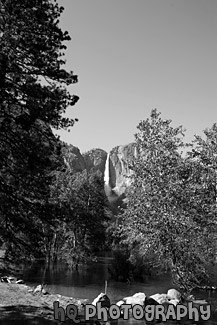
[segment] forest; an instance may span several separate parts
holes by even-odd
[[[173,128],[171,120],[163,120],[157,109],[152,110],[149,117],[145,117],[138,125],[135,137],[136,155],[130,164],[132,182],[126,193],[126,206],[117,213],[109,202],[104,190],[104,174],[94,171],[74,172],[67,163],[70,148],[55,135],[55,130],[71,128],[79,120],[66,118],[64,113],[76,104],[80,97],[69,92],[69,86],[78,82],[78,76],[72,71],[64,70],[66,43],[71,39],[68,33],[59,27],[59,18],[64,9],[56,1],[44,0],[17,0],[11,1],[1,0],[0,33],[0,219],[0,244],[6,251],[6,257],[10,260],[34,259],[38,257],[50,260],[63,259],[72,267],[94,259],[97,251],[112,249],[128,271],[127,279],[131,271],[135,277],[150,265],[171,271],[174,282],[187,291],[193,287],[209,283],[209,268],[216,260],[217,194],[217,123],[205,130],[203,136],[196,136],[191,143],[185,143],[185,129],[181,126]]]

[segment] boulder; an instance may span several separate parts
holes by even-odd
[[[110,300],[108,296],[104,293],[101,293],[93,300],[92,305],[97,306],[95,305],[99,302],[101,302],[101,306],[104,307],[105,307],[109,308],[111,304],[110,305]]]
[[[11,283],[11,282],[8,276],[4,276],[2,277],[1,278],[1,282],[10,283]]]
[[[124,303],[127,304],[136,305],[136,304],[140,305],[144,305],[145,300],[146,296],[145,294],[140,292],[141,293],[137,293],[132,296],[127,297],[123,298]]]
[[[178,290],[174,289],[169,289],[167,293],[168,299],[172,300],[176,299],[174,300],[179,300],[180,302],[181,298],[181,294]]]
[[[144,305],[145,307],[149,305],[159,305],[159,303],[154,299],[150,297],[146,297],[145,300]]]
[[[179,304],[180,300],[176,299],[169,299],[168,303],[169,301],[169,304],[174,304],[172,305],[177,306]]]
[[[125,301],[123,300],[121,300],[119,301],[115,304],[119,307],[124,304],[125,304]]]
[[[167,294],[161,294],[157,293],[157,294],[152,295],[148,298],[151,298],[158,302],[160,304],[166,303],[168,302],[168,298]]]
[[[42,291],[42,285],[38,285],[34,290],[33,293],[35,294]]]
[[[39,285],[34,289],[33,294],[42,293],[44,295],[46,295],[50,293],[45,289],[43,285]]]

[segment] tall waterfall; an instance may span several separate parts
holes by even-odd
[[[105,190],[105,191],[108,196],[111,191],[109,174],[109,163],[110,157],[109,159],[109,154],[108,152],[106,161],[105,166],[104,176]]]

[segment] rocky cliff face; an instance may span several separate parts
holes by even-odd
[[[83,154],[84,159],[86,167],[86,168],[89,172],[90,170],[95,171],[100,170],[100,171],[104,176],[105,164],[107,156],[107,152],[101,149],[93,149]]]
[[[110,160],[110,184],[113,191],[119,196],[120,196],[125,193],[127,187],[130,185],[131,181],[130,176],[132,175],[132,171],[129,168],[129,164],[132,160],[135,155],[135,143],[131,143],[127,145],[116,146],[118,147],[113,148],[109,154]]]
[[[63,153],[65,160],[66,163],[70,168],[72,170],[76,173],[78,172],[82,172],[86,167],[85,160],[80,151],[78,148],[72,145],[64,144],[63,149]]]
[[[104,175],[105,165],[107,155],[106,151],[105,151],[101,149],[93,149],[83,154],[81,154],[80,149],[72,145],[64,144],[63,150],[63,154],[65,159],[66,164],[76,173],[81,172],[86,169],[86,170],[91,171],[100,171],[102,175]]]
[[[114,148],[108,153],[101,149],[93,149],[83,154],[81,154],[79,149],[71,145],[68,145],[64,152],[66,163],[76,172],[80,172],[86,169],[89,171],[100,171],[104,178],[106,185],[106,192],[111,201],[114,201],[123,196],[125,192],[131,181],[129,177],[132,173],[129,168],[129,163],[135,156],[135,143],[129,143],[131,144],[118,146]]]

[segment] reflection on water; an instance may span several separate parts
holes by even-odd
[[[98,258],[98,262],[91,265],[80,266],[78,271],[69,269],[64,263],[58,263],[47,265],[39,261],[24,271],[24,279],[27,284],[33,285],[37,285],[43,282],[47,284],[51,292],[76,298],[87,299],[91,302],[99,293],[104,292],[105,280],[108,281],[107,293],[112,303],[116,302],[124,297],[132,295],[138,292],[144,292],[148,296],[157,293],[166,293],[168,289],[173,287],[169,275],[165,275],[155,279],[147,278],[144,283],[137,282],[133,282],[130,284],[119,282],[109,280],[108,267],[112,263],[112,258],[109,256]],[[199,299],[206,299],[211,302],[212,302],[214,307],[217,308],[217,296],[216,292],[212,292],[200,291],[193,294]],[[144,325],[145,321],[139,321],[132,318],[127,321],[119,320],[110,324],[111,325]],[[3,321],[0,325],[10,325],[14,324],[18,325],[29,324],[40,324],[34,321],[30,323],[16,320],[15,322]],[[206,321],[204,324],[208,325],[217,324],[217,322]],[[49,324],[45,321],[39,323],[43,325]],[[173,323],[175,322],[167,322],[167,324]]]
[[[163,276],[159,279],[153,279],[147,278],[146,283],[134,282],[130,284],[112,281],[109,280],[108,267],[111,263],[112,259],[111,257],[107,257],[103,258],[99,258],[98,262],[91,265],[80,266],[78,271],[68,269],[64,263],[51,264],[46,266],[41,262],[36,263],[24,273],[24,279],[27,283],[38,284],[42,282],[46,283],[52,292],[71,297],[93,300],[100,292],[104,292],[105,280],[109,281],[108,282],[107,294],[112,302],[117,301],[126,296],[132,295],[137,292],[144,292],[149,295],[159,292],[165,292],[172,287],[170,277],[167,275]]]

